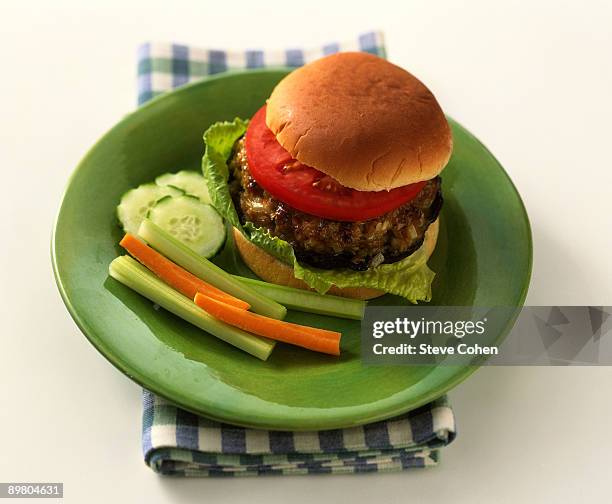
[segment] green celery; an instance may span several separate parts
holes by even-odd
[[[109,267],[109,274],[117,280],[172,313],[228,343],[262,360],[267,360],[276,343],[271,340],[252,335],[242,330],[224,323],[212,317],[196,305],[193,301],[174,290],[135,260],[128,256],[121,256],[112,261]]]
[[[254,289],[236,279],[231,275],[198,254],[145,217],[138,231],[139,236],[165,256],[201,279],[232,295],[249,303],[253,311],[262,315],[281,320],[285,317],[286,313],[285,307]]]
[[[333,316],[357,320],[362,320],[366,303],[365,301],[318,293],[269,283],[264,281],[238,276],[234,277],[264,295],[282,304],[291,309],[307,312]]]

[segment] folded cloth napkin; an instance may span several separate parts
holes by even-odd
[[[396,471],[411,468],[437,465],[438,449],[451,442],[455,435],[454,419],[452,410],[444,397],[415,410],[388,420],[346,429],[292,432],[251,429],[219,423],[187,412],[146,390],[144,390],[143,447],[146,463],[156,472],[167,475],[194,476],[248,476],[270,474],[335,474]]]
[[[413,411],[388,420],[346,429],[300,432],[271,431],[244,428],[220,423],[192,414],[145,390],[143,418],[143,450],[146,463],[156,472],[167,475],[196,476],[243,476],[269,474],[297,474],[383,472],[437,465],[438,449],[450,443],[455,437],[454,414],[444,397]],[[141,104],[162,93],[205,76],[230,70],[285,66],[297,67],[324,55],[342,51],[366,51],[385,58],[384,38],[380,32],[370,32],[344,43],[331,43],[312,50],[292,49],[281,51],[228,51],[200,49],[178,44],[145,43],[138,50],[138,103]]]
[[[160,94],[187,83],[214,74],[235,70],[277,67],[298,67],[328,54],[347,51],[360,51],[367,52],[386,58],[383,35],[380,31],[361,34],[357,39],[340,43],[330,43],[318,48],[304,50],[296,48],[276,51],[262,50],[231,51],[204,49],[172,43],[145,43],[140,46],[138,52],[138,104],[140,105]]]

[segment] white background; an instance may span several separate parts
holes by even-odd
[[[306,46],[348,37],[378,27],[386,33],[390,59],[412,71],[430,86],[447,112],[472,130],[504,164],[524,198],[534,230],[534,269],[528,304],[612,304],[610,120],[612,113],[612,10],[610,2],[369,1],[362,4],[325,1],[214,1],[166,2],[2,2],[0,21],[0,166],[3,195],[0,199],[0,481],[64,481],[67,502],[405,502],[610,502],[611,403],[612,369],[484,368],[451,393],[460,433],[436,469],[387,475],[264,478],[233,480],[184,480],[158,477],[143,464],[140,449],[140,389],[107,363],[78,331],[63,306],[53,282],[49,256],[50,228],[66,179],[90,145],[135,105],[135,48],[149,38],[223,48]]]

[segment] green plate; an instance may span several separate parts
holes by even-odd
[[[292,312],[287,320],[343,331],[342,354],[340,360],[279,343],[268,361],[264,363],[163,311],[157,309],[147,300],[107,276],[108,264],[122,252],[117,244],[122,235],[116,221],[115,208],[123,192],[168,171],[188,168],[199,169],[203,150],[202,133],[212,122],[250,117],[267,98],[275,84],[287,73],[283,69],[228,74],[202,81],[157,98],[122,120],[90,150],[70,179],[56,220],[52,245],[53,263],[59,290],[73,318],[92,344],[115,366],[139,384],[189,410],[232,424],[286,430],[339,428],[375,421],[405,412],[438,397],[467,377],[474,367],[365,367],[360,362],[359,322]],[[455,144],[453,156],[443,175],[444,204],[438,246],[430,264],[438,274],[433,287],[435,305],[522,305],[529,284],[532,254],[530,227],[522,201],[507,174],[488,150],[463,127],[451,120]],[[231,250],[223,252],[238,273],[248,272]],[[384,296],[376,304],[399,304],[399,297]]]

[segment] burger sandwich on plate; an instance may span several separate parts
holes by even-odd
[[[268,100],[248,122],[240,119],[212,125],[204,135],[206,147],[203,169],[214,206],[234,227],[235,244],[243,260],[256,275],[269,282],[366,300],[390,292],[413,302],[430,300],[434,274],[426,264],[435,247],[438,233],[438,217],[443,203],[440,174],[453,152],[450,127],[436,99],[426,86],[405,70],[371,54],[350,52],[330,55],[293,71],[277,84]]]

